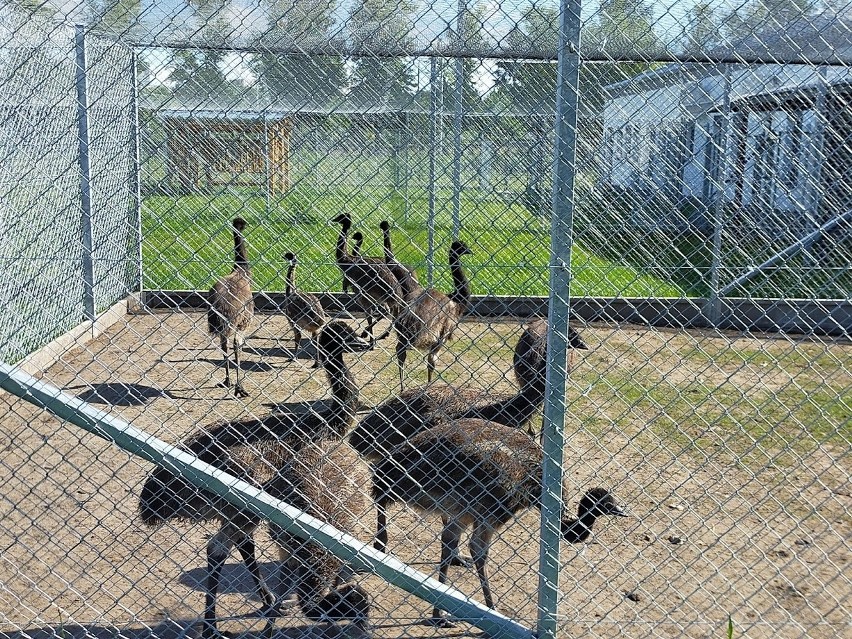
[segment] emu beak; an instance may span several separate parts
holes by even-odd
[[[354,338],[352,342],[349,343],[350,352],[363,352],[371,350],[375,347],[375,339],[371,337],[367,340],[363,335]]]
[[[630,513],[620,505],[614,504],[611,508],[609,512],[610,515],[620,517],[631,517]]]

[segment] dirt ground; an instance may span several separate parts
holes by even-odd
[[[610,487],[633,517],[600,521],[589,543],[562,547],[560,622],[565,636],[725,636],[729,614],[737,637],[852,637],[850,394],[852,390],[852,346],[727,334],[588,326],[579,327],[591,350],[581,353],[568,387],[569,413],[565,463],[572,492],[564,497],[573,510],[583,490],[596,484]],[[0,469],[0,629],[6,637],[195,636],[203,604],[206,541],[217,525],[168,525],[152,530],[142,525],[136,513],[140,487],[151,465],[6,393],[0,393],[3,410]],[[290,362],[291,336],[281,316],[259,316],[244,353],[249,399],[234,400],[215,384],[223,378],[222,357],[205,332],[201,313],[130,315],[95,340],[67,352],[43,375],[44,379],[168,441],[177,441],[202,423],[265,413],[282,403],[305,402],[328,396],[325,377],[311,370],[308,353]],[[498,534],[489,558],[498,610],[534,628],[538,579],[538,511],[527,511]],[[490,323],[466,322],[439,366],[444,380],[512,393],[511,358],[520,323],[509,320]],[[361,579],[373,598],[374,637],[446,637],[480,634],[466,623],[442,630],[421,624],[431,606],[371,575]],[[810,436],[806,430],[778,450],[768,439],[793,423],[810,421],[809,412],[782,411],[774,433],[753,436],[745,450],[733,449],[726,438],[729,417],[746,428],[778,407],[769,403],[806,388],[802,411],[819,404],[834,437]],[[391,510],[390,551],[422,571],[437,576],[439,522],[400,506]],[[235,635],[258,637],[264,622],[251,615],[260,604],[235,552],[229,561],[219,602],[220,628]],[[362,402],[372,406],[397,392],[392,337],[373,352],[347,356],[362,388]],[[355,629],[313,626],[295,613],[276,622],[279,632],[291,637],[357,635]],[[449,572],[452,584],[481,601],[476,572],[456,566]],[[264,571],[273,572],[276,552],[264,528],[257,534]],[[637,382],[651,376],[670,393],[634,397]],[[422,356],[409,355],[410,385],[425,378]],[[754,352],[756,357],[724,358],[732,352]],[[737,395],[730,404],[720,399],[721,390]],[[365,542],[374,522],[365,521]]]

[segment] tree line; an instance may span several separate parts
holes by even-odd
[[[260,6],[267,23],[261,39],[272,47],[309,50],[316,44],[333,42],[333,30],[344,14],[350,43],[357,50],[369,50],[376,54],[358,56],[255,53],[236,58],[227,52],[227,44],[241,24],[235,24],[229,0],[189,0],[184,29],[190,41],[221,42],[221,49],[175,49],[165,64],[168,73],[154,73],[149,58],[140,57],[141,88],[187,100],[235,100],[253,90],[262,90],[271,100],[298,105],[333,105],[344,99],[354,108],[428,106],[430,89],[428,62],[391,54],[411,47],[419,6],[415,0],[261,0]],[[745,0],[724,11],[708,0],[695,0],[674,41],[664,42],[655,26],[654,3],[650,0],[599,0],[597,9],[582,29],[582,49],[611,57],[611,62],[584,64],[581,68],[581,100],[585,109],[598,110],[603,99],[602,88],[655,67],[654,53],[667,50],[697,55],[761,31],[778,30],[795,17],[810,15],[822,7],[814,0]],[[506,35],[489,33],[485,25],[491,24],[482,3],[470,3],[460,17],[448,21],[445,31],[436,36],[443,42],[462,42],[468,49],[481,50],[497,47],[516,53],[517,58],[485,62],[471,57],[459,63],[442,63],[440,76],[444,106],[451,105],[459,72],[465,112],[500,111],[549,113],[553,111],[556,89],[556,64],[531,61],[532,57],[558,49],[559,1],[530,0]],[[141,0],[87,0],[81,5],[88,21],[114,33],[128,32],[140,23],[145,6]],[[41,0],[5,0],[29,10],[48,10],[52,5]],[[639,61],[621,62],[630,55]]]

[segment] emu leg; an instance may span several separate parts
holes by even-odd
[[[216,600],[222,568],[234,543],[224,527],[209,540],[207,547],[208,577],[206,589],[204,618],[201,635],[203,639],[212,639],[218,636],[216,625]]]
[[[376,535],[374,543],[374,548],[383,552],[386,552],[388,538],[387,529],[386,504],[380,500],[376,500],[377,524]]]
[[[450,566],[458,566],[466,568],[470,568],[474,566],[471,560],[461,556],[458,549],[462,530],[461,530],[460,526],[457,530],[457,536],[450,541],[450,551],[451,555]],[[442,522],[445,530],[450,524],[447,517],[442,515]]]
[[[319,345],[319,340],[315,331],[311,337],[311,342],[313,346],[315,356],[314,359],[315,359],[314,364],[311,368],[318,368],[322,366],[322,361],[323,357]]]
[[[241,350],[244,339],[237,333],[234,338],[235,370],[235,375],[236,381],[234,389],[234,395],[241,398],[248,397],[249,393],[244,388],[242,384],[241,378],[243,375],[241,369]]]
[[[265,583],[262,577],[256,556],[254,538],[250,535],[246,535],[237,544],[237,548],[243,558],[244,562],[254,581],[255,585],[264,605],[263,614],[268,615],[274,613],[275,597]]]
[[[494,604],[486,569],[487,554],[493,533],[493,529],[488,524],[483,522],[478,522],[474,527],[470,542],[470,550],[472,558],[476,567],[486,606],[493,608]]]
[[[404,387],[403,383],[404,373],[404,367],[407,356],[407,349],[406,345],[398,335],[396,347],[396,357],[398,366],[400,385],[400,390],[402,391]]]
[[[225,369],[225,378],[223,382],[219,384],[221,386],[225,388],[230,388],[231,385],[230,380],[230,362],[228,352],[228,339],[227,335],[220,335],[220,348],[223,354]]]
[[[435,372],[438,355],[441,346],[439,344],[432,347],[427,355],[426,361],[427,367],[427,383],[431,383]]]
[[[371,307],[365,312],[367,321],[367,332],[370,336],[370,340],[374,338],[374,328],[378,320],[376,318],[373,307]]]
[[[456,544],[462,528],[459,522],[455,520],[448,520],[443,527],[441,535],[441,556],[439,570],[439,583],[446,584],[448,571],[451,561],[452,547],[455,539]],[[429,621],[429,624],[445,628],[454,626],[454,624],[447,619],[439,608],[434,607],[432,616]]]
[[[296,361],[300,347],[302,336],[300,330],[291,320],[290,325],[294,335],[294,349],[290,357],[290,361]]]

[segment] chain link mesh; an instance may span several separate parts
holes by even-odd
[[[0,1],[0,302],[0,357],[272,494],[370,545],[376,536],[387,551],[432,577],[447,563],[447,582],[529,628],[542,620],[541,434],[548,328],[533,319],[570,303],[549,294],[552,271],[571,275],[571,332],[550,331],[551,346],[567,339],[568,361],[550,361],[549,380],[565,379],[564,520],[550,523],[562,533],[557,632],[589,636],[714,635],[835,637],[849,632],[850,449],[852,404],[852,180],[851,5],[841,2],[589,2],[575,8],[581,36],[576,152],[555,136],[560,12],[558,2],[192,1],[41,3]],[[327,549],[259,519],[193,484],[4,392],[4,454],[0,459],[0,630],[4,637],[210,636],[213,618],[221,631],[253,636],[268,629],[270,601],[280,609],[273,631],[295,637],[343,617],[346,634],[417,637],[458,633],[423,625],[436,611],[406,590],[337,560]],[[555,154],[566,154],[574,175],[570,230],[570,270],[550,258]],[[320,310],[300,310],[295,289],[316,294]],[[394,258],[383,253],[382,221],[388,221]],[[487,549],[484,569],[457,565]],[[219,573],[215,613],[204,598]],[[589,512],[601,515],[586,539]]]

